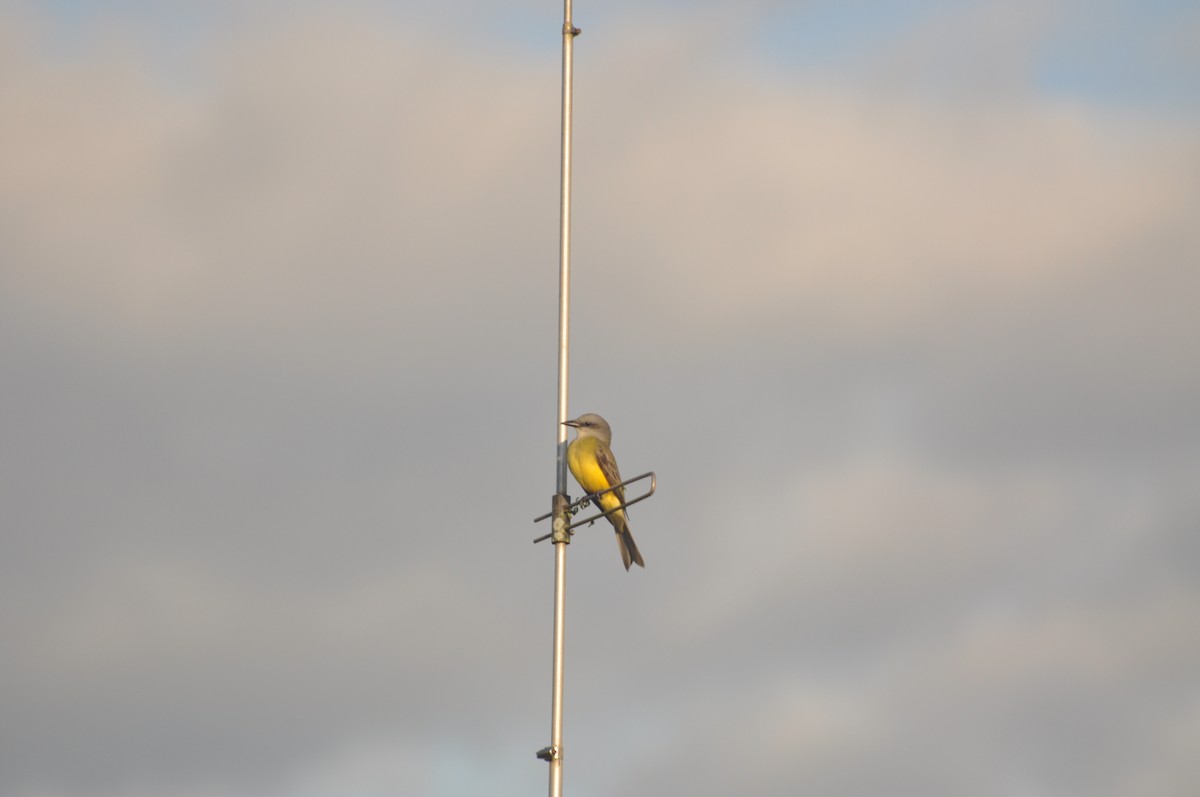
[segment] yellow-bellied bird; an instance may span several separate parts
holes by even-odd
[[[586,492],[592,495],[622,482],[615,458],[610,448],[611,438],[611,427],[600,415],[588,413],[564,424],[577,429],[577,437],[568,445],[567,462],[570,470],[575,479]],[[627,571],[634,562],[643,567],[644,562],[630,532],[625,510],[621,508],[607,516],[614,528],[623,563]],[[624,488],[622,487],[599,496],[595,500],[603,511],[608,511],[624,503]]]

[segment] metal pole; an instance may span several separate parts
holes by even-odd
[[[556,493],[553,500],[552,536],[555,554],[554,609],[551,740],[548,752],[550,797],[562,797],[562,723],[566,547],[569,543],[567,524],[567,469],[566,454],[568,430],[563,424],[568,418],[569,312],[570,288],[570,210],[571,188],[573,50],[574,37],[580,32],[572,25],[572,1],[564,0],[564,12],[562,66],[562,125],[560,223],[560,258],[557,465]]]
[[[566,450],[568,431],[562,424],[568,420],[568,378],[570,287],[570,242],[572,122],[573,39],[580,32],[571,25],[571,0],[565,0],[565,19],[563,33],[561,173],[560,218],[560,268],[559,323],[558,400],[558,447],[556,492],[565,495],[567,488]]]

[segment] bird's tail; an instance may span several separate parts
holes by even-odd
[[[614,527],[619,548],[624,566],[628,571],[634,563],[644,568],[644,561],[630,532],[627,521],[622,511],[611,516],[614,520]]]

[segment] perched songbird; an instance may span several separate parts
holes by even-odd
[[[610,448],[611,432],[609,424],[598,414],[588,413],[564,424],[577,429],[577,438],[570,443],[567,452],[567,462],[572,475],[586,492],[593,495],[622,481],[615,458]],[[629,529],[626,513],[623,507],[607,516],[614,528],[623,563],[627,571],[634,562],[643,567],[644,563]],[[602,510],[607,511],[624,503],[624,488],[622,487],[599,496],[595,499]]]

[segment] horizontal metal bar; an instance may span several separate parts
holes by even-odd
[[[589,524],[642,501],[652,496],[656,490],[656,474],[652,471],[634,477],[595,493],[586,495],[568,505],[567,514],[574,514],[586,502],[598,503],[598,497],[620,489],[630,484],[649,478],[651,481],[649,490],[644,494],[620,504],[594,516],[573,522],[566,527],[567,531],[583,525]],[[551,517],[553,512],[538,517],[533,521],[536,523]],[[547,534],[535,539],[534,543],[548,539],[553,535]]]
[[[634,477],[595,493],[588,493],[568,505],[566,510],[569,514],[573,514],[583,502],[592,500],[600,496],[622,488],[628,485],[647,478],[654,478],[655,474],[651,471]],[[551,517],[553,512],[542,515],[534,519],[533,523],[538,523]],[[647,496],[653,493],[655,488],[654,481],[652,481],[651,489]],[[613,511],[620,508],[616,507]]]

